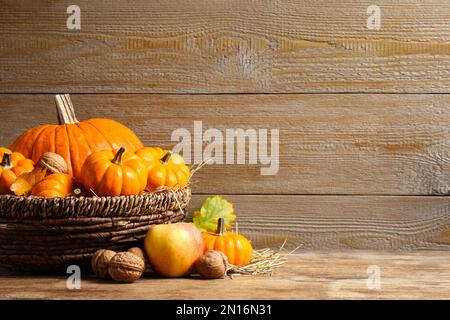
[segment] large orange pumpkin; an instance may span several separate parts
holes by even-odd
[[[235,233],[226,233],[224,226],[224,219],[219,217],[218,222],[217,232],[206,232],[202,233],[205,244],[205,250],[215,250],[223,252],[227,257],[229,263],[239,266],[245,265],[251,260],[253,251],[252,246],[249,240],[243,236]]]
[[[142,192],[145,188],[147,180],[147,168],[145,163],[142,159],[132,152],[128,152],[122,147],[116,152],[109,150],[100,151],[92,154],[86,160],[82,168],[82,182],[85,188],[99,196],[109,196],[132,195],[136,195]]]
[[[170,188],[182,188],[186,186],[189,181],[190,175],[190,168],[186,165],[184,160],[180,155],[167,150],[164,150],[159,147],[144,147],[135,153],[142,158],[147,165],[148,173],[147,185],[146,189],[149,191],[153,191],[159,187],[164,186]]]
[[[49,175],[35,185],[30,193],[34,196],[45,197],[49,198],[54,197],[67,197],[72,191],[73,181],[71,176],[67,174],[61,173],[56,173]]]
[[[11,193],[10,187],[15,181],[22,173],[31,172],[34,168],[34,164],[32,160],[26,158],[21,154],[17,152],[13,152],[6,148],[0,148],[0,194],[7,194]]]
[[[22,134],[13,144],[11,149],[20,153],[36,162],[44,152],[54,152],[64,157],[67,163],[69,171],[75,178],[79,179],[81,175],[81,168],[86,158],[93,152],[108,149],[110,150],[117,149],[123,146],[129,151],[133,152],[143,147],[139,139],[130,129],[112,119],[96,118],[80,122],[76,119],[73,106],[68,95],[57,95],[56,98],[58,114],[60,125],[42,125],[31,129]]]

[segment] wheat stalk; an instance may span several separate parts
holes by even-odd
[[[238,266],[230,264],[227,270],[227,274],[231,277],[235,275],[273,275],[274,270],[278,267],[286,263],[288,259],[288,256],[295,252],[295,251],[301,247],[301,245],[289,252],[285,253],[283,249],[286,243],[286,239],[278,250],[274,250],[269,248],[254,250],[253,253],[252,260],[246,265],[242,266]]]

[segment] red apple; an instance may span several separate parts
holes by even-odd
[[[144,242],[145,250],[153,270],[166,277],[180,277],[188,275],[192,273],[195,263],[202,255],[204,251],[204,243],[202,235],[199,229],[193,223],[178,223],[174,224],[163,224],[151,226],[147,233]]]

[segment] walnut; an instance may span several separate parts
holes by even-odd
[[[146,255],[142,249],[138,247],[133,247],[129,249],[128,248],[128,252],[132,253],[140,257],[144,261],[145,265],[145,270],[147,270],[148,266],[148,261]]]
[[[47,169],[48,172],[53,173],[67,173],[68,171],[68,167],[66,162],[64,158],[58,154],[51,152],[46,152],[41,155],[41,156],[38,161],[37,166]]]
[[[128,252],[119,252],[111,259],[109,264],[108,271],[112,279],[113,279],[119,282],[133,282],[139,279],[145,271],[145,264],[144,260],[140,257],[132,253]]]
[[[228,260],[225,254],[219,251],[209,250],[196,262],[195,267],[197,272],[201,277],[211,279],[215,279],[220,278],[225,275],[227,270],[228,264]]]
[[[97,277],[105,279],[110,278],[108,271],[108,266],[111,259],[116,253],[115,251],[103,249],[101,249],[97,251],[96,252],[92,258],[91,263],[92,268]]]

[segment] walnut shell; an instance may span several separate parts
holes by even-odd
[[[68,171],[68,167],[66,162],[64,158],[58,154],[51,152],[46,152],[41,155],[41,156],[38,161],[37,166],[44,168],[45,168],[51,173],[67,173]]]
[[[92,258],[91,262],[91,266],[93,270],[97,277],[101,278],[106,279],[110,278],[108,271],[109,262],[116,253],[115,251],[103,249],[101,249],[97,251],[96,252]]]
[[[226,273],[228,265],[228,260],[225,254],[219,251],[213,250],[208,250],[195,264],[196,271],[201,277],[209,279],[215,279],[223,277]]]
[[[115,280],[119,282],[133,282],[137,280],[141,277],[145,270],[145,265],[144,260],[140,257],[130,252],[119,252],[111,259],[109,265],[108,270],[111,277]]]
[[[128,252],[132,253],[138,256],[142,259],[143,259],[145,266],[145,270],[147,270],[148,265],[148,261],[146,255],[142,249],[138,247],[133,247],[129,249],[128,248]]]

